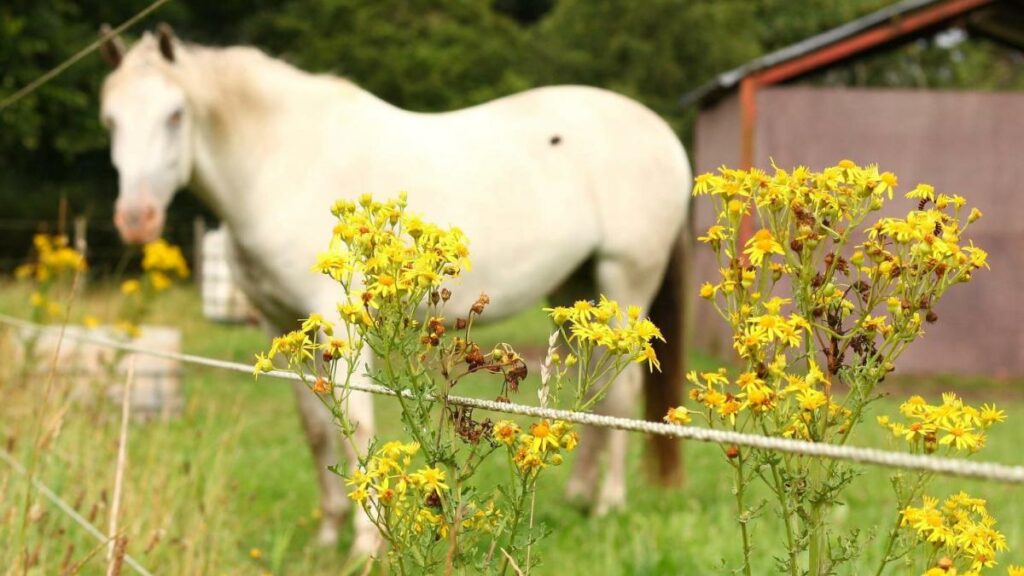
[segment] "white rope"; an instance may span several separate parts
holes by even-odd
[[[34,487],[63,512],[70,517],[96,539],[102,543],[108,542],[109,538],[105,535],[59,496],[48,487],[37,479],[33,478],[31,481]],[[27,472],[24,467],[5,450],[0,447],[0,458],[20,475],[25,476]],[[130,556],[126,554],[124,558],[125,562],[139,574],[145,576],[153,576],[150,572]]]
[[[920,471],[1013,484],[1024,484],[1024,466],[1010,466],[996,463],[910,454],[869,448],[817,443],[807,441],[648,421],[524,405],[452,395],[448,397],[448,403],[484,410],[571,422],[587,425],[722,444],[742,446],[806,456],[848,461],[871,465]],[[247,373],[253,373],[250,365],[208,358],[194,355],[147,349],[115,340],[68,332],[65,337],[71,339],[190,364]],[[351,385],[350,389],[382,395],[397,396],[396,392],[379,385],[369,383]],[[38,331],[46,331],[46,327],[0,314],[0,323]],[[291,380],[300,380],[298,375],[283,371],[272,371],[261,376]]]

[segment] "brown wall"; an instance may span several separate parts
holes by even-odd
[[[1024,148],[1018,144],[1024,137],[1024,94],[794,87],[776,87],[761,90],[758,96],[758,121],[755,143],[756,166],[768,168],[772,157],[783,168],[803,163],[817,170],[846,158],[861,164],[876,163],[900,176],[900,191],[906,192],[919,182],[932,183],[938,192],[962,194],[986,216],[972,226],[970,236],[989,253],[992,270],[977,273],[972,283],[953,287],[936,309],[940,322],[926,327],[926,336],[906,351],[899,366],[901,373],[933,374],[1024,375],[1024,316],[1016,295],[1024,280]],[[724,162],[735,166],[738,158],[739,112],[735,96],[702,113],[697,126],[696,173],[708,172]],[[708,346],[725,332],[707,328],[709,317],[707,305],[697,301],[696,340]],[[715,271],[709,260],[696,262],[698,279],[714,277]],[[710,224],[704,205],[694,209],[699,233]],[[898,196],[890,212],[895,214],[913,209],[913,203]]]
[[[716,170],[719,166],[726,165],[731,167],[738,166],[740,150],[740,111],[738,97],[734,94],[722,100],[713,108],[701,111],[696,120],[694,143],[694,157],[695,175]],[[697,243],[692,251],[696,273],[687,277],[697,283],[690,291],[694,302],[688,309],[692,311],[689,329],[696,346],[717,356],[727,354],[730,347],[729,334],[722,320],[708,303],[696,297],[698,285],[717,277],[717,267],[713,255],[705,245]],[[693,198],[692,208],[695,236],[701,236],[716,219],[707,197]]]

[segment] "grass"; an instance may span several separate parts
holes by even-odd
[[[338,574],[343,561],[348,534],[335,550],[315,547],[317,494],[313,468],[289,387],[280,381],[193,367],[185,372],[185,408],[181,417],[167,422],[135,423],[131,426],[123,521],[130,555],[159,574]],[[694,443],[685,446],[688,481],[685,490],[667,491],[645,484],[641,459],[643,438],[632,437],[629,509],[593,521],[560,497],[570,466],[557,467],[542,483],[536,515],[552,532],[537,549],[544,562],[533,574],[693,574],[728,573],[738,564],[737,532],[729,471],[717,446]],[[27,462],[38,409],[50,418],[66,406],[60,431],[41,454],[39,477],[105,531],[117,449],[118,407],[110,403],[80,404],[59,400],[41,408],[40,378],[21,385],[8,367],[0,375],[0,441],[22,461]],[[24,549],[36,560],[30,574],[57,574],[81,561],[81,574],[103,574],[106,563],[94,540],[36,495],[24,536],[19,534],[26,484],[0,463],[0,566],[12,570]],[[266,345],[266,336],[255,327],[218,325],[202,321],[198,299],[191,289],[177,290],[159,304],[153,321],[180,327],[186,352],[245,362]],[[962,488],[987,498],[1012,548],[1001,563],[1024,563],[1024,504],[1021,488],[944,478],[933,485],[932,494],[944,495]],[[837,522],[847,528],[889,525],[893,517],[889,470],[868,467],[847,493],[847,505]],[[1017,447],[1024,443],[1024,427],[1018,425],[1024,406],[1016,394],[1005,394],[1006,385],[972,378],[971,396],[1004,399],[1010,422],[994,429],[983,458],[1011,464],[1022,461]],[[531,312],[479,332],[482,342],[510,341],[535,346],[543,342],[548,326],[541,313]],[[776,520],[767,513],[754,527],[754,573],[771,573],[781,538]],[[109,314],[110,290],[94,285],[78,306],[101,316]],[[382,438],[399,435],[395,406],[384,399],[376,403]],[[24,290],[0,284],[0,312],[23,312]],[[865,573],[878,562],[880,542],[868,542],[847,575]],[[886,446],[885,434],[869,420],[853,441],[856,445]],[[895,398],[920,389],[937,396],[939,388],[906,378],[895,383]],[[894,413],[897,401],[884,400],[875,413]],[[533,384],[527,383],[523,399],[532,399]],[[948,378],[941,383],[956,388],[961,380]],[[485,383],[473,386],[478,394],[487,395]],[[708,359],[694,357],[692,364],[707,365]],[[27,545],[19,549],[13,543],[21,537]],[[485,482],[497,470],[484,470]]]

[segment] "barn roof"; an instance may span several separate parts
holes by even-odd
[[[738,87],[743,79],[802,60],[806,61],[805,65],[794,68],[795,72],[784,79],[791,79],[856,56],[867,51],[908,41],[916,37],[955,25],[964,27],[969,33],[987,37],[1020,49],[1024,49],[1024,0],[902,0],[872,13],[758,58],[732,70],[720,74],[709,82],[681,97],[680,104],[685,106],[712,101]],[[809,58],[817,53],[824,55],[814,62]]]

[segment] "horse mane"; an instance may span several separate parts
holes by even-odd
[[[138,74],[157,72],[184,90],[194,113],[205,118],[215,129],[236,125],[235,119],[262,113],[288,102],[298,104],[303,94],[312,95],[329,92],[333,99],[357,98],[370,95],[349,79],[331,74],[314,74],[306,72],[282,60],[270,56],[258,48],[247,46],[216,47],[176,41],[175,49],[181,52],[174,62],[169,62],[161,55],[156,37],[147,31],[127,52],[117,70],[108,76],[102,89],[105,94]]]

